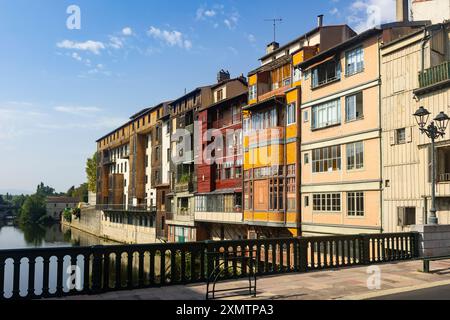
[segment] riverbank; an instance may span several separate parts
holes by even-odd
[[[120,213],[115,213],[111,215],[105,215],[104,212],[91,207],[86,207],[81,209],[81,214],[79,219],[72,218],[71,223],[62,218],[61,224],[68,227],[84,232],[103,239],[124,244],[136,244],[159,243],[156,237],[156,231],[155,227],[145,215],[140,215],[136,214],[131,215],[124,212]]]

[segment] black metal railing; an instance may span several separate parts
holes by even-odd
[[[257,276],[307,271],[412,259],[418,256],[418,233],[397,233],[393,234],[359,235],[297,238],[195,242],[193,243],[179,243],[61,248],[9,250],[0,251],[0,299],[32,299],[87,294],[97,294],[103,292],[202,282],[206,282],[211,273],[217,266],[222,265],[225,271],[221,273],[222,280],[246,277],[251,272],[256,272]],[[226,261],[229,254],[210,255],[215,252],[227,252],[242,257],[242,262],[237,259]],[[249,270],[247,265],[248,259],[253,259],[254,271]]]

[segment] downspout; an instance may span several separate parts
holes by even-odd
[[[384,205],[383,198],[384,188],[384,179],[383,156],[383,152],[382,119],[382,98],[381,87],[382,83],[381,72],[381,52],[380,43],[382,40],[382,38],[378,38],[378,82],[379,80],[378,89],[378,105],[379,109],[378,116],[380,135],[380,141],[379,145],[380,151],[379,155],[380,167],[380,176],[381,180],[380,185],[380,223],[381,233],[385,232],[384,231],[383,224],[384,222],[383,217],[384,209],[383,211]]]
[[[423,73],[425,69],[425,47],[427,43],[430,39],[432,37],[428,34],[428,30],[427,27],[424,27],[424,33],[421,46],[421,72]]]

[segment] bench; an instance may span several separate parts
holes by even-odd
[[[216,261],[216,265],[209,276],[207,281],[206,300],[212,300],[216,299],[216,293],[230,292],[232,291],[247,290],[249,296],[256,297],[256,290],[257,282],[255,266],[255,260],[253,257],[254,250],[246,250],[248,251],[227,252],[207,252],[208,260],[211,259]],[[238,269],[245,273],[248,279],[248,285],[244,287],[239,287],[217,290],[215,285],[222,280],[231,280],[234,278],[226,277],[230,268]],[[236,296],[240,296],[242,294],[236,294]],[[230,295],[226,296],[230,298]],[[238,278],[237,280],[242,280]]]
[[[422,258],[423,262],[423,272],[428,273],[430,273],[430,263],[431,261],[448,260],[450,259],[450,255],[446,255],[448,256],[442,256],[430,257]]]

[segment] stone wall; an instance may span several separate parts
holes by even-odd
[[[93,235],[100,238],[107,239],[117,242],[131,244],[146,244],[159,242],[156,238],[156,230],[155,228],[140,226],[134,224],[120,223],[114,223],[104,218],[103,212],[92,207],[86,207],[81,210],[80,219],[75,219],[73,216],[71,224],[62,219],[62,224],[66,226],[74,228]]]
[[[102,212],[94,209],[84,208],[81,213],[80,219],[75,219],[73,216],[72,221],[69,225],[74,228],[81,230],[94,235],[101,235],[102,233],[101,222]]]
[[[450,255],[450,225],[419,225],[412,227],[412,231],[419,232],[419,252],[421,257],[433,257],[437,256]]]

